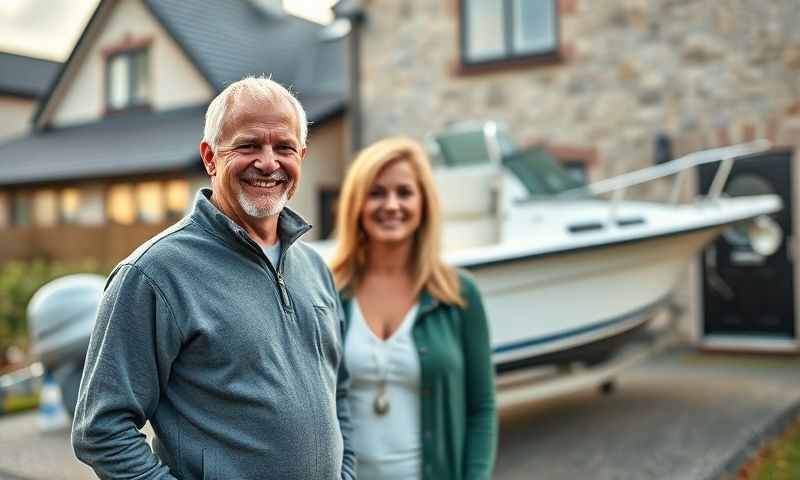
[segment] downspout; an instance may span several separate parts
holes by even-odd
[[[351,133],[351,148],[354,153],[360,150],[363,146],[363,120],[361,86],[361,28],[366,20],[366,14],[359,0],[342,0],[333,7],[336,18],[350,21],[350,31],[348,41],[349,101],[349,110]]]

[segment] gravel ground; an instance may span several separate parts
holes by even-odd
[[[581,391],[545,401],[519,402],[505,406],[501,412],[501,430],[496,479],[509,480],[538,478],[551,480],[591,478],[595,480],[658,479],[716,479],[742,462],[764,437],[774,434],[798,409],[800,402],[800,357],[767,357],[702,355],[686,351],[666,353],[630,370],[619,376],[615,393],[605,397],[593,391]],[[38,431],[35,412],[0,418],[0,480],[81,480],[95,478],[89,469],[75,459],[68,444],[67,430],[44,433]]]

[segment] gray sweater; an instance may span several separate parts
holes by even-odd
[[[170,479],[354,479],[354,456],[349,441],[349,412],[346,400],[348,377],[342,361],[341,309],[330,272],[315,251],[297,239],[311,227],[288,208],[280,214],[278,230],[283,250],[277,270],[271,265],[256,242],[210,202],[210,189],[198,193],[193,213],[137,249],[112,272],[100,306],[85,365],[71,439],[78,458],[92,466],[101,478]],[[148,419],[156,434],[153,454],[139,430]]]

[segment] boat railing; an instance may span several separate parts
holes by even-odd
[[[617,195],[623,195],[626,189],[666,177],[675,176],[670,197],[670,203],[677,203],[681,187],[685,183],[688,172],[702,165],[720,162],[720,167],[716,173],[706,198],[715,199],[719,197],[736,158],[764,152],[771,147],[771,143],[765,138],[751,142],[703,150],[690,153],[684,156],[657,166],[650,167],[596,182],[582,187],[564,191],[559,194],[564,196],[589,194],[596,195],[608,194]]]
[[[611,196],[609,220],[613,223],[616,219],[619,206],[623,200],[627,189],[670,176],[674,177],[668,201],[672,206],[679,202],[681,192],[689,172],[698,167],[709,164],[720,163],[707,194],[701,199],[713,202],[719,199],[732,168],[734,161],[738,158],[763,152],[771,149],[771,142],[765,139],[760,139],[751,142],[697,151],[668,162],[596,182],[585,186],[560,192],[557,197],[584,197],[588,194],[594,196],[610,194]]]

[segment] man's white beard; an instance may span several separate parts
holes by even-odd
[[[266,207],[258,207],[251,201],[243,191],[240,191],[238,195],[238,200],[241,207],[249,216],[256,218],[264,218],[277,215],[282,211],[288,201],[288,193],[291,186],[287,186],[279,198]]]

